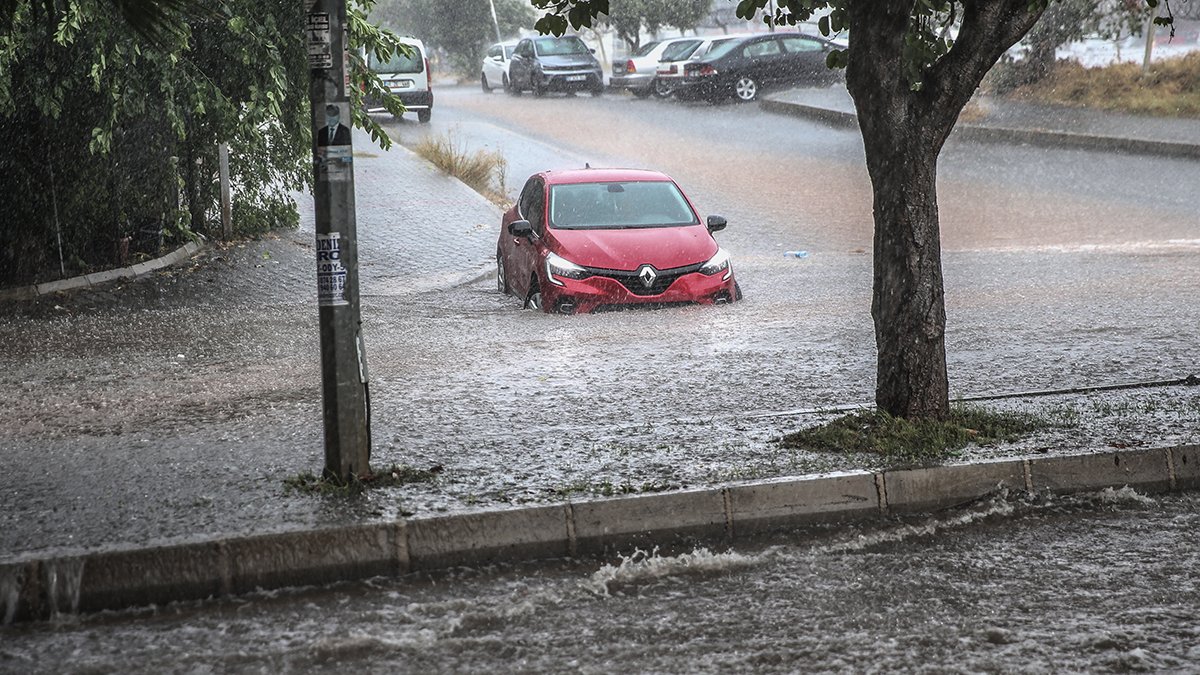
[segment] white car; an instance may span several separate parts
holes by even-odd
[[[698,45],[704,40],[700,38],[684,38],[680,37],[645,44],[627,58],[613,60],[610,87],[614,89],[628,88],[636,97],[643,98],[653,93],[661,96],[668,96],[670,91],[661,91],[657,84],[656,72],[659,60],[667,50],[677,49],[686,44]]]
[[[482,90],[488,92],[495,88],[508,89],[508,73],[510,61],[518,40],[511,40],[494,44],[488,48],[482,64],[480,81]]]
[[[403,35],[399,40],[410,48],[410,53],[397,53],[389,61],[382,63],[377,62],[369,55],[368,66],[379,75],[384,85],[393,95],[398,96],[408,111],[416,113],[420,123],[428,123],[431,118],[434,97],[431,84],[432,80],[426,51],[422,40]],[[377,109],[379,102],[367,101],[368,111]]]

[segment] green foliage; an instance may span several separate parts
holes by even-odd
[[[694,29],[708,14],[712,6],[712,0],[613,0],[610,4],[605,20],[616,32],[618,37],[625,41],[633,51],[640,47],[640,34],[643,29],[654,34],[664,27],[672,27],[682,30]]]
[[[271,228],[296,226],[298,214],[288,195],[312,182],[308,61],[303,41],[304,15],[291,0],[228,0],[213,9],[203,9],[147,38],[129,30],[122,0],[74,0],[64,5],[51,30],[34,20],[35,0],[18,0],[0,34],[0,131],[7,143],[0,157],[0,188],[13,197],[0,224],[0,284],[25,283],[129,263],[129,256],[158,254],[160,249],[208,232],[218,213],[217,144],[229,143],[235,234],[252,235]],[[360,0],[351,13],[351,43],[382,54],[396,47],[395,37],[362,21],[370,0]],[[379,82],[361,67],[351,73],[355,83],[375,92]],[[386,137],[357,106],[354,119],[383,141]],[[190,0],[167,0],[164,8],[191,7]]]
[[[372,18],[401,33],[419,38],[430,48],[440,50],[445,56],[450,69],[462,74],[477,75],[486,45],[496,42],[496,29],[493,23],[489,0],[459,0],[455,2],[440,0],[382,0],[371,14]],[[528,26],[534,20],[530,5],[524,0],[494,0],[501,34],[506,38],[516,36],[519,30]]]
[[[785,435],[781,442],[784,447],[829,452],[879,454],[888,465],[922,465],[939,463],[956,455],[957,451],[972,443],[982,445],[1015,440],[1034,431],[1048,427],[1051,423],[1028,414],[992,412],[980,407],[956,405],[946,420],[908,420],[892,416],[882,411],[864,411],[843,416],[826,424]]]

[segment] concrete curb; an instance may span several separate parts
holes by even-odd
[[[950,137],[977,142],[1024,144],[1040,147],[1100,150],[1189,159],[1200,159],[1200,144],[1194,144],[1041,130],[994,127],[972,124],[959,124],[955,128]],[[760,103],[761,108],[770,112],[817,121],[836,128],[858,128],[857,118],[854,113],[772,99],[763,99]]]
[[[639,547],[688,545],[705,541],[725,542],[768,531],[821,523],[845,522],[955,507],[982,498],[1000,488],[1059,494],[1128,486],[1151,492],[1200,488],[1200,445],[1109,453],[1020,459],[874,473],[865,471],[737,483],[704,489],[494,510],[334,528],[235,537],[164,546],[20,560],[0,564],[0,614],[5,622],[39,620],[71,612],[86,612],[237,595],[259,589],[321,584],[467,565],[610,554]]]
[[[5,289],[0,289],[0,301],[15,300],[25,300],[64,291],[95,287],[120,279],[134,279],[176,264],[191,257],[207,247],[206,243],[192,241],[165,255],[155,259],[130,266],[32,285]]]

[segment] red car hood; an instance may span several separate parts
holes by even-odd
[[[572,262],[585,267],[632,271],[647,263],[660,270],[681,267],[705,262],[717,252],[718,246],[704,225],[676,227],[576,230],[554,229],[551,233],[557,245],[549,246],[555,253]]]

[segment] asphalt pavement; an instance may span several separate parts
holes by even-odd
[[[301,228],[255,241],[208,247],[182,265],[86,290],[56,292],[28,300],[0,300],[0,354],[7,367],[0,381],[10,393],[0,403],[5,469],[0,479],[0,562],[48,554],[310,527],[340,527],[405,515],[405,507],[397,501],[376,498],[357,503],[332,502],[287,493],[280,478],[321,467],[320,402],[310,202],[301,197]],[[383,153],[360,134],[355,139],[357,207],[365,317],[379,336],[410,332],[413,315],[404,308],[439,306],[442,291],[459,288],[490,274],[501,209],[400,146]],[[1129,120],[1089,112],[1051,132],[1103,134],[1121,131],[1128,138],[1177,144],[1200,137],[1197,121]],[[383,337],[367,344],[368,352],[421,372],[424,355],[395,353],[404,343]],[[776,99],[839,112],[835,90],[779,94]],[[1029,110],[1003,106],[988,113],[1017,129],[1050,123]],[[466,369],[474,363],[471,344],[448,333],[446,349],[455,350]],[[430,418],[421,408],[440,405],[441,399],[404,401],[400,415]],[[281,390],[273,377],[283,372],[291,383],[308,382],[312,386]],[[471,436],[470,419],[437,418]],[[384,451],[405,442],[398,436],[376,439]],[[560,330],[547,324],[542,341],[553,346]],[[279,338],[264,344],[257,331],[268,326]],[[125,362],[120,354],[148,354],[145,362]],[[478,466],[506,482],[505,468]],[[177,383],[173,395],[164,397],[157,384]],[[452,332],[456,324],[443,315],[434,316]],[[519,354],[510,362],[496,367],[519,369]],[[554,373],[552,386],[572,384]],[[564,368],[569,371],[570,351],[563,351]],[[732,348],[714,343],[714,353]]]

